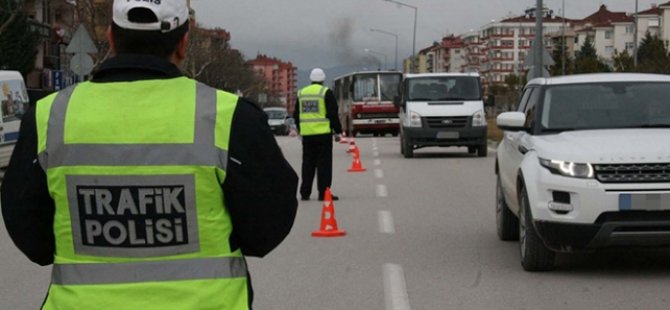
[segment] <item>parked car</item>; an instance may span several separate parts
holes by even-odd
[[[264,110],[268,117],[268,124],[273,132],[277,135],[288,135],[290,128],[288,121],[289,117],[287,110],[284,108],[265,108]]]
[[[432,73],[428,74],[406,74],[401,87],[400,96],[393,101],[400,109],[400,138],[401,152],[405,158],[413,158],[414,150],[426,147],[467,147],[470,154],[477,154],[481,157],[487,157],[487,125],[481,91],[480,76],[476,73]]]
[[[498,237],[502,240],[520,240],[521,266],[530,272],[553,269],[556,252],[590,251],[598,248],[614,246],[670,246],[670,100],[670,76],[641,74],[596,74],[534,79],[526,86],[517,112],[507,112],[498,116],[497,125],[506,132],[498,148],[495,170],[497,177],[497,194],[496,213]]]
[[[29,106],[29,98],[22,75],[18,72],[14,71],[0,71],[0,103],[1,107],[0,112],[0,167],[6,167],[9,163],[10,158],[19,135],[19,130],[21,118],[26,110]]]

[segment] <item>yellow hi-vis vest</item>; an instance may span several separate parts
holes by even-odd
[[[43,309],[232,309],[237,310],[248,309],[247,278],[246,264],[240,250],[231,250],[229,239],[233,228],[221,187],[225,180],[231,125],[238,98],[183,77],[173,79],[110,83],[84,83],[60,92],[39,102],[37,106],[38,158],[47,175],[50,194],[56,205],[54,227],[56,250],[51,283]]]
[[[329,119],[327,117],[326,110],[325,95],[328,88],[318,84],[313,84],[302,89],[298,94],[299,106],[300,135],[307,136],[327,134],[331,134],[331,128]]]

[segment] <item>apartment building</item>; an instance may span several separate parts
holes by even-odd
[[[297,81],[297,68],[290,62],[284,62],[276,58],[269,57],[260,53],[256,58],[248,62],[255,72],[266,81],[266,89],[267,93],[258,97],[258,102],[263,105],[275,101],[290,109],[295,102],[297,89],[296,85]]]
[[[430,46],[420,51],[417,56],[417,71],[420,73],[456,72],[461,72],[467,61],[466,45],[464,40],[460,37],[449,35],[451,36],[444,37],[441,42],[435,42]]]
[[[634,48],[635,19],[633,15],[623,12],[613,12],[608,10],[606,5],[601,5],[599,10],[583,19],[575,22],[573,26],[577,35],[575,39],[575,47],[578,51],[589,37],[592,41],[598,54],[606,63],[612,64],[612,58],[616,52],[622,52],[626,50],[632,55]]]

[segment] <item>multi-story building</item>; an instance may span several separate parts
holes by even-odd
[[[461,68],[461,72],[481,72],[482,66],[486,59],[486,54],[484,53],[485,45],[480,36],[479,32],[473,30],[466,34],[462,35],[464,43],[464,62]]]
[[[535,39],[536,10],[532,8],[525,11],[524,15],[504,19],[498,22],[494,21],[481,28],[480,37],[484,57],[480,59],[480,70],[484,87],[504,83],[507,76],[525,74],[524,62]],[[545,8],[543,12],[543,33],[545,38],[544,47],[551,50],[553,44],[551,38],[552,34],[561,32],[563,26],[568,27],[572,21],[554,15],[552,11]],[[476,64],[468,63],[465,67],[474,67]],[[469,55],[468,60],[474,58]]]
[[[417,58],[417,72],[422,73],[453,72],[460,72],[465,64],[466,62],[465,43],[462,38],[452,35],[443,38],[441,42],[434,42],[431,46],[424,49],[419,52]]]
[[[284,62],[276,58],[272,58],[265,55],[259,54],[255,59],[248,62],[248,63],[258,75],[264,79],[266,83],[266,94],[259,96],[258,102],[263,105],[270,103],[277,102],[291,111],[296,99],[297,68],[290,62]]]
[[[631,54],[633,53],[635,28],[634,17],[624,12],[615,12],[609,11],[605,5],[601,5],[598,11],[579,21],[575,21],[574,26],[576,34],[575,42],[577,50],[581,48],[589,37],[592,41],[598,54],[605,62],[611,63],[615,52],[622,52],[626,50]]]

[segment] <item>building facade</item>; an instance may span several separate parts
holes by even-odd
[[[258,101],[260,105],[277,104],[287,107],[290,111],[295,102],[297,89],[296,85],[297,81],[297,68],[290,62],[284,62],[276,58],[269,57],[260,53],[256,58],[248,62],[248,63],[259,76],[263,78],[266,83],[266,93],[259,96]]]

